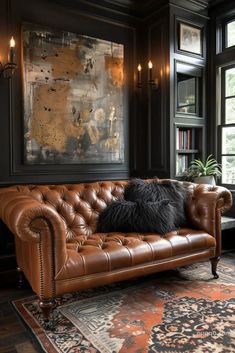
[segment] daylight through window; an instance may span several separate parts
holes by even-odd
[[[235,184],[235,67],[230,67],[222,70],[222,133],[222,172],[223,170],[222,179],[222,183],[227,184]]]

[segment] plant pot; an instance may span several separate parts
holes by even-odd
[[[215,179],[213,175],[209,175],[211,176],[202,176],[194,178],[194,182],[200,184],[205,184],[216,185]]]

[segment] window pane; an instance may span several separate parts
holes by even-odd
[[[226,27],[227,27],[227,34],[226,47],[229,47],[235,45],[235,21],[231,21],[233,22],[228,23]]]
[[[222,178],[222,183],[229,184],[235,184],[235,157],[223,156],[222,159],[222,173],[223,171]]]
[[[225,102],[225,110],[226,112],[225,117],[226,123],[235,123],[235,98],[227,98]]]
[[[224,127],[226,128],[222,128],[222,154],[235,154],[235,127]]]
[[[235,94],[235,68],[230,69],[226,70],[225,75],[225,82],[226,90],[225,95],[226,97],[230,96],[234,96]]]

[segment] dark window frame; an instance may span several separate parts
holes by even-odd
[[[223,66],[222,68],[221,66],[221,125],[228,125],[231,123],[226,123],[226,99],[235,98],[235,94],[231,96],[226,96],[226,71],[227,71],[233,68],[235,69],[235,59],[233,64],[230,64],[232,63]]]
[[[220,161],[222,164],[222,158],[226,156],[228,156],[235,157],[235,153],[222,153],[222,142],[223,144],[222,137],[222,132],[223,128],[234,127],[235,127],[235,122],[233,123],[226,123],[226,99],[233,97],[234,96],[226,96],[226,72],[230,69],[235,68],[235,59],[233,64],[230,63],[226,65],[226,64],[221,67],[221,99],[220,114],[221,120],[219,125],[218,123],[218,129],[219,145],[219,149],[218,153],[220,157]],[[229,188],[235,187],[235,183],[233,184],[222,183],[222,177],[221,179],[221,184]]]
[[[223,50],[225,50],[230,49],[235,47],[235,42],[233,45],[229,46],[227,46],[228,42],[228,38],[227,27],[229,23],[234,22],[235,22],[235,17],[233,17],[231,18],[224,23],[224,36],[222,37],[223,41]]]
[[[224,19],[223,19],[218,28],[219,30],[217,33],[217,41],[219,40],[218,44],[219,48],[218,52],[225,52],[235,48],[235,44],[231,46],[228,47],[227,44],[227,25],[232,22],[235,22],[235,15],[228,17]]]

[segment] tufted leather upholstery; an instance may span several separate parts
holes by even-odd
[[[194,262],[211,258],[220,254],[221,233],[220,226],[220,214],[230,208],[232,203],[231,193],[226,189],[221,187],[188,183],[183,183],[187,191],[186,209],[188,220],[188,227],[171,232],[162,237],[158,234],[118,233],[97,233],[96,227],[99,214],[109,203],[123,197],[123,192],[129,181],[105,181],[87,184],[55,185],[24,185],[0,189],[0,217],[16,236],[16,246],[17,260],[36,293],[43,298],[48,298],[63,293],[132,277]]]

